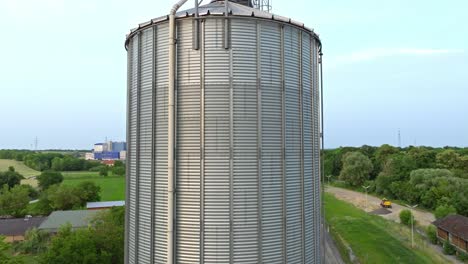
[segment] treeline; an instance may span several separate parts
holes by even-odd
[[[435,210],[442,213],[436,215],[443,216],[449,213],[457,213],[468,217],[468,148],[461,148],[447,147],[443,148],[417,147],[398,148],[388,145],[383,145],[379,147],[365,146],[359,147],[343,147],[335,149],[325,150],[324,164],[326,176],[332,179],[338,179],[355,188],[360,188],[364,185],[369,186],[369,191],[393,199],[403,200],[408,203],[417,204],[428,209]]]
[[[97,161],[92,161],[86,160],[79,158],[79,155],[70,154],[66,154],[51,152],[37,152],[26,150],[0,150],[0,159],[11,159],[19,161],[23,161],[25,165],[33,169],[40,171],[52,170],[57,171],[82,171],[89,170],[93,168],[102,165]]]

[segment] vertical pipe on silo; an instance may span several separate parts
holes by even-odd
[[[201,41],[202,39],[201,48],[201,68],[200,66],[201,74],[200,83],[201,87],[200,110],[200,173],[200,256],[200,264],[204,264],[204,211],[205,181],[205,117],[205,46],[204,42],[205,36],[205,24],[202,20],[201,33]]]
[[[261,40],[260,35],[261,25],[259,21],[257,21],[257,30],[256,34],[257,46],[256,45],[257,51],[257,102],[257,145],[258,149],[257,162],[257,170],[258,184],[257,189],[258,213],[257,217],[258,225],[257,241],[258,245],[258,263],[261,264],[263,263],[262,256],[263,244],[262,233],[262,209],[263,211],[262,202],[262,112],[262,104],[261,81],[261,51],[260,53]]]
[[[151,251],[150,252],[150,259],[151,263],[154,263],[155,225],[156,212],[155,211],[156,188],[155,184],[156,180],[156,172],[155,174],[156,166],[156,144],[155,140],[156,130],[156,104],[157,100],[156,83],[156,65],[157,37],[157,27],[153,26],[153,40],[152,59],[153,57],[152,66],[152,104],[151,109],[152,113],[151,140],[151,194],[150,193],[151,199],[151,224],[150,228],[151,232],[150,239],[151,239],[150,244]]]
[[[168,168],[167,166],[168,174],[168,200],[167,205],[168,215],[167,222],[168,220],[167,237],[167,264],[174,264],[174,253],[175,249],[174,232],[175,196],[175,190],[174,185],[176,176],[174,172],[175,154],[175,85],[176,69],[175,65],[176,61],[176,30],[175,15],[177,11],[187,0],[180,0],[171,9],[169,17],[169,75],[168,98]]]
[[[233,164],[233,159],[234,137],[233,133],[234,125],[234,111],[233,72],[233,51],[231,48],[229,51],[229,142],[229,151],[230,155],[229,162],[229,187],[230,191],[229,204],[229,231],[229,255],[230,263],[233,263],[233,218],[234,214],[233,210],[234,204],[234,199],[233,194],[234,190],[233,185],[234,185]],[[226,43],[228,43],[227,26],[228,21],[227,18],[227,1],[225,0],[226,13],[225,26],[225,50],[229,47]]]
[[[136,176],[135,183],[135,196],[136,194],[135,203],[135,210],[136,214],[135,221],[135,257],[136,263],[138,263],[139,253],[139,232],[140,212],[139,207],[140,193],[140,164],[139,164],[141,144],[140,141],[140,132],[141,106],[141,72],[142,64],[141,59],[142,47],[142,32],[138,32],[138,48],[137,61],[138,65],[137,70],[137,85],[136,89],[137,97],[136,103],[137,107],[136,120],[136,134],[135,141],[136,141],[135,152],[136,165],[135,172]]]
[[[302,31],[299,31],[299,75],[299,87],[300,121],[300,158],[301,166],[300,170],[301,178],[301,228],[302,230],[301,235],[302,259],[302,263],[305,263],[305,227],[304,204],[304,129],[303,92],[303,39],[303,35]]]

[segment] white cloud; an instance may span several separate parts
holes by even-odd
[[[354,52],[346,55],[337,56],[330,58],[331,62],[330,65],[356,63],[358,62],[369,61],[387,57],[400,56],[425,56],[447,54],[463,53],[466,51],[462,49],[433,49],[429,48],[425,49],[419,48],[377,48]]]

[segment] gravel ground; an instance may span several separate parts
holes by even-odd
[[[369,212],[379,209],[381,200],[380,198],[368,194],[368,204],[366,209],[366,195],[362,193],[340,188],[330,186],[326,186],[326,191],[335,195],[339,199],[350,203],[357,207]],[[423,226],[427,226],[436,219],[432,213],[419,210],[415,209],[417,210],[413,210],[415,218],[419,225]],[[379,215],[387,219],[399,222],[399,214],[401,210],[406,209],[406,207],[392,202],[392,208],[387,208],[392,212],[384,215]]]

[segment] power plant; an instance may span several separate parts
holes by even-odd
[[[214,1],[202,6],[195,0],[195,8],[176,12],[188,0],[180,0],[167,15],[141,24],[127,35],[125,44],[128,56],[127,177],[125,263],[139,264],[152,263],[204,263],[209,264],[244,263],[321,263],[320,139],[320,75],[321,43],[317,34],[299,22],[255,8],[260,5],[250,1]]]

